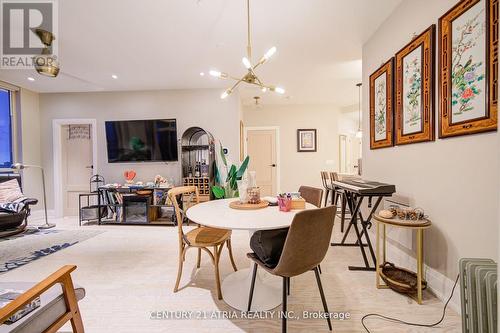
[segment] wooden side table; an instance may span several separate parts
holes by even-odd
[[[417,234],[417,299],[418,304],[422,304],[422,292],[423,270],[423,234],[424,230],[430,227],[432,223],[430,220],[426,219],[416,221],[412,220],[402,220],[396,217],[389,219],[383,218],[377,214],[373,214],[374,219],[377,223],[376,230],[377,243],[376,244],[376,287],[379,289],[388,288],[387,284],[381,284],[381,267],[386,261],[386,225],[396,227],[416,230]],[[380,246],[380,230],[382,227],[382,246]],[[380,247],[382,247],[382,260],[380,260]]]

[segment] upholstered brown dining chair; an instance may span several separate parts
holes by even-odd
[[[299,192],[301,196],[306,202],[315,206],[318,208],[322,207],[321,206],[322,198],[323,194],[323,190],[318,188],[307,186],[300,186],[299,191]]]
[[[219,272],[219,262],[223,246],[227,245],[230,260],[234,270],[237,271],[232,252],[231,241],[231,230],[219,229],[199,226],[185,233],[183,229],[183,223],[186,211],[189,207],[180,208],[178,201],[178,196],[189,196],[195,199],[194,204],[199,204],[199,192],[197,187],[193,186],[184,186],[174,188],[168,191],[168,196],[174,207],[178,226],[179,248],[179,258],[177,279],[174,288],[174,292],[178,291],[181,276],[186,253],[189,248],[197,248],[198,252],[197,261],[197,268],[200,267],[202,249],[210,256],[215,269],[215,276],[218,300],[222,298],[221,286]],[[209,248],[213,249],[212,253]]]
[[[246,254],[250,259],[254,261],[254,266],[247,310],[251,312],[253,293],[258,265],[271,274],[282,277],[283,283],[283,289],[282,293],[283,297],[282,310],[285,314],[287,310],[287,298],[289,281],[291,277],[297,276],[314,269],[318,287],[323,305],[325,313],[329,313],[319,273],[318,265],[322,262],[329,248],[336,209],[335,205],[323,208],[307,210],[302,211],[296,214],[292,222],[288,232],[281,256],[277,265],[273,268],[268,267],[253,253]],[[282,319],[282,332],[286,332],[287,325],[285,315]],[[326,316],[329,329],[332,330],[330,316]]]

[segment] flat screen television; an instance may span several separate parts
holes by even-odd
[[[105,124],[107,147],[108,163],[131,162],[153,162],[178,161],[177,131],[175,119],[164,119],[162,120],[142,120],[120,121],[106,121]]]

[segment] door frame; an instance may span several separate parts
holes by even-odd
[[[92,160],[93,165],[92,174],[95,175],[97,171],[98,167],[97,140],[97,123],[96,119],[53,119],[52,123],[53,131],[53,174],[54,196],[54,213],[56,218],[63,217],[63,183],[61,175],[62,169],[62,127],[66,125],[91,125],[92,153]]]
[[[280,170],[281,166],[280,155],[280,126],[244,126],[244,155],[247,156],[248,131],[255,130],[274,130],[276,135],[275,136],[276,158],[276,165],[277,163],[276,172],[276,189],[277,193],[281,193],[281,183]]]

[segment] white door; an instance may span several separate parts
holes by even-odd
[[[256,171],[257,184],[260,188],[261,196],[273,196],[277,194],[277,164],[276,141],[277,137],[275,129],[266,130],[252,129],[247,130],[247,153],[250,158],[248,171]]]
[[[62,168],[63,210],[64,216],[74,216],[78,215],[78,201],[80,193],[88,193],[90,189],[89,186],[89,180],[93,173],[93,159],[91,131],[91,125],[83,124],[85,125],[65,125],[61,127],[62,135],[61,151],[62,163]]]

